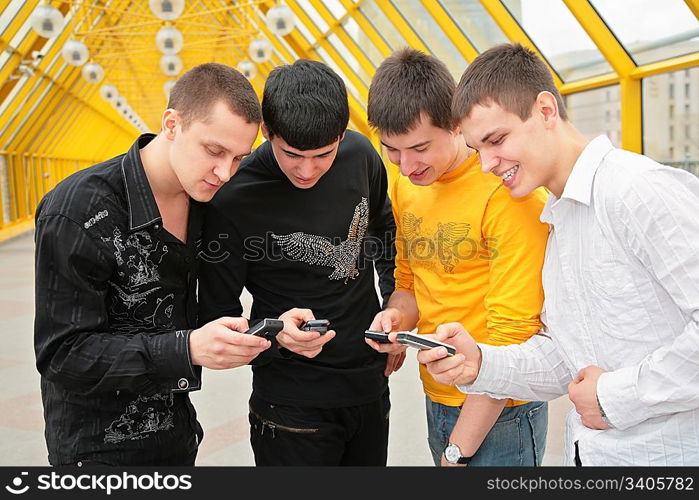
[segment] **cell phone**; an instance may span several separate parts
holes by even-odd
[[[320,333],[320,334],[324,334],[328,332],[330,322],[326,319],[316,319],[312,320],[309,320],[301,324],[300,329],[304,331],[316,331]]]
[[[269,340],[273,338],[283,329],[284,325],[282,320],[270,318],[265,318],[248,329],[248,330],[244,333],[263,337]]]
[[[396,338],[397,342],[406,345],[420,349],[429,349],[437,347],[445,347],[449,356],[456,355],[456,349],[451,345],[419,335],[408,332],[399,332]]]
[[[373,340],[381,344],[387,344],[391,343],[388,337],[388,333],[382,331],[370,330],[366,330],[364,336],[369,339]]]

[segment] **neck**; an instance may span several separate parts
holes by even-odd
[[[450,172],[456,169],[464,163],[469,157],[473,151],[467,146],[465,141],[460,134],[455,137],[456,145],[457,149],[455,154],[454,159],[451,165],[444,173]]]
[[[555,165],[553,177],[544,186],[557,197],[560,199],[574,166],[580,155],[589,142],[570,122],[564,122],[560,134],[555,138],[557,155],[552,159]]]
[[[169,160],[170,152],[170,142],[165,138],[161,132],[148,144],[140,151],[141,160],[152,191],[157,201],[168,201],[187,195],[174,172]]]

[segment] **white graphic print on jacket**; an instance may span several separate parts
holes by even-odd
[[[367,198],[363,197],[354,210],[354,215],[350,224],[347,239],[335,245],[326,237],[300,232],[296,232],[286,235],[271,235],[277,241],[282,251],[293,259],[313,265],[330,267],[335,268],[328,278],[332,280],[339,280],[345,278],[345,284],[349,278],[354,279],[359,273],[357,266],[363,240],[367,230],[369,209]]]

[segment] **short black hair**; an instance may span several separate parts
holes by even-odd
[[[263,121],[270,137],[279,136],[292,147],[301,150],[309,150],[321,148],[335,142],[345,131],[349,121],[349,108],[346,88],[343,81],[331,68],[320,62],[300,58],[292,64],[279,66],[273,69],[267,77],[263,93],[262,106]]]
[[[391,135],[408,133],[418,125],[421,113],[425,113],[436,127],[452,131],[456,123],[452,118],[451,108],[452,100],[456,84],[453,77],[444,63],[433,56],[411,48],[403,48],[395,52],[383,61],[377,69],[369,88],[368,105],[368,120],[370,125],[380,131]]]

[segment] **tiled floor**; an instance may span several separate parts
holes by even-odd
[[[34,366],[33,339],[33,240],[31,233],[0,244],[0,378],[3,382],[0,397],[0,465],[47,465],[47,454],[43,436],[43,419],[39,388],[39,376]],[[193,393],[192,397],[205,431],[205,436],[197,461],[197,465],[228,465],[239,466],[254,465],[248,440],[247,401],[251,385],[251,374],[248,367],[225,371],[204,370],[204,390]],[[424,412],[424,399],[418,377],[414,351],[410,352],[406,363],[399,372],[391,376],[392,413],[389,449],[389,466],[432,465],[426,441],[426,428]],[[543,465],[562,465],[563,415],[571,406],[566,398],[560,398],[550,403],[548,442]]]

